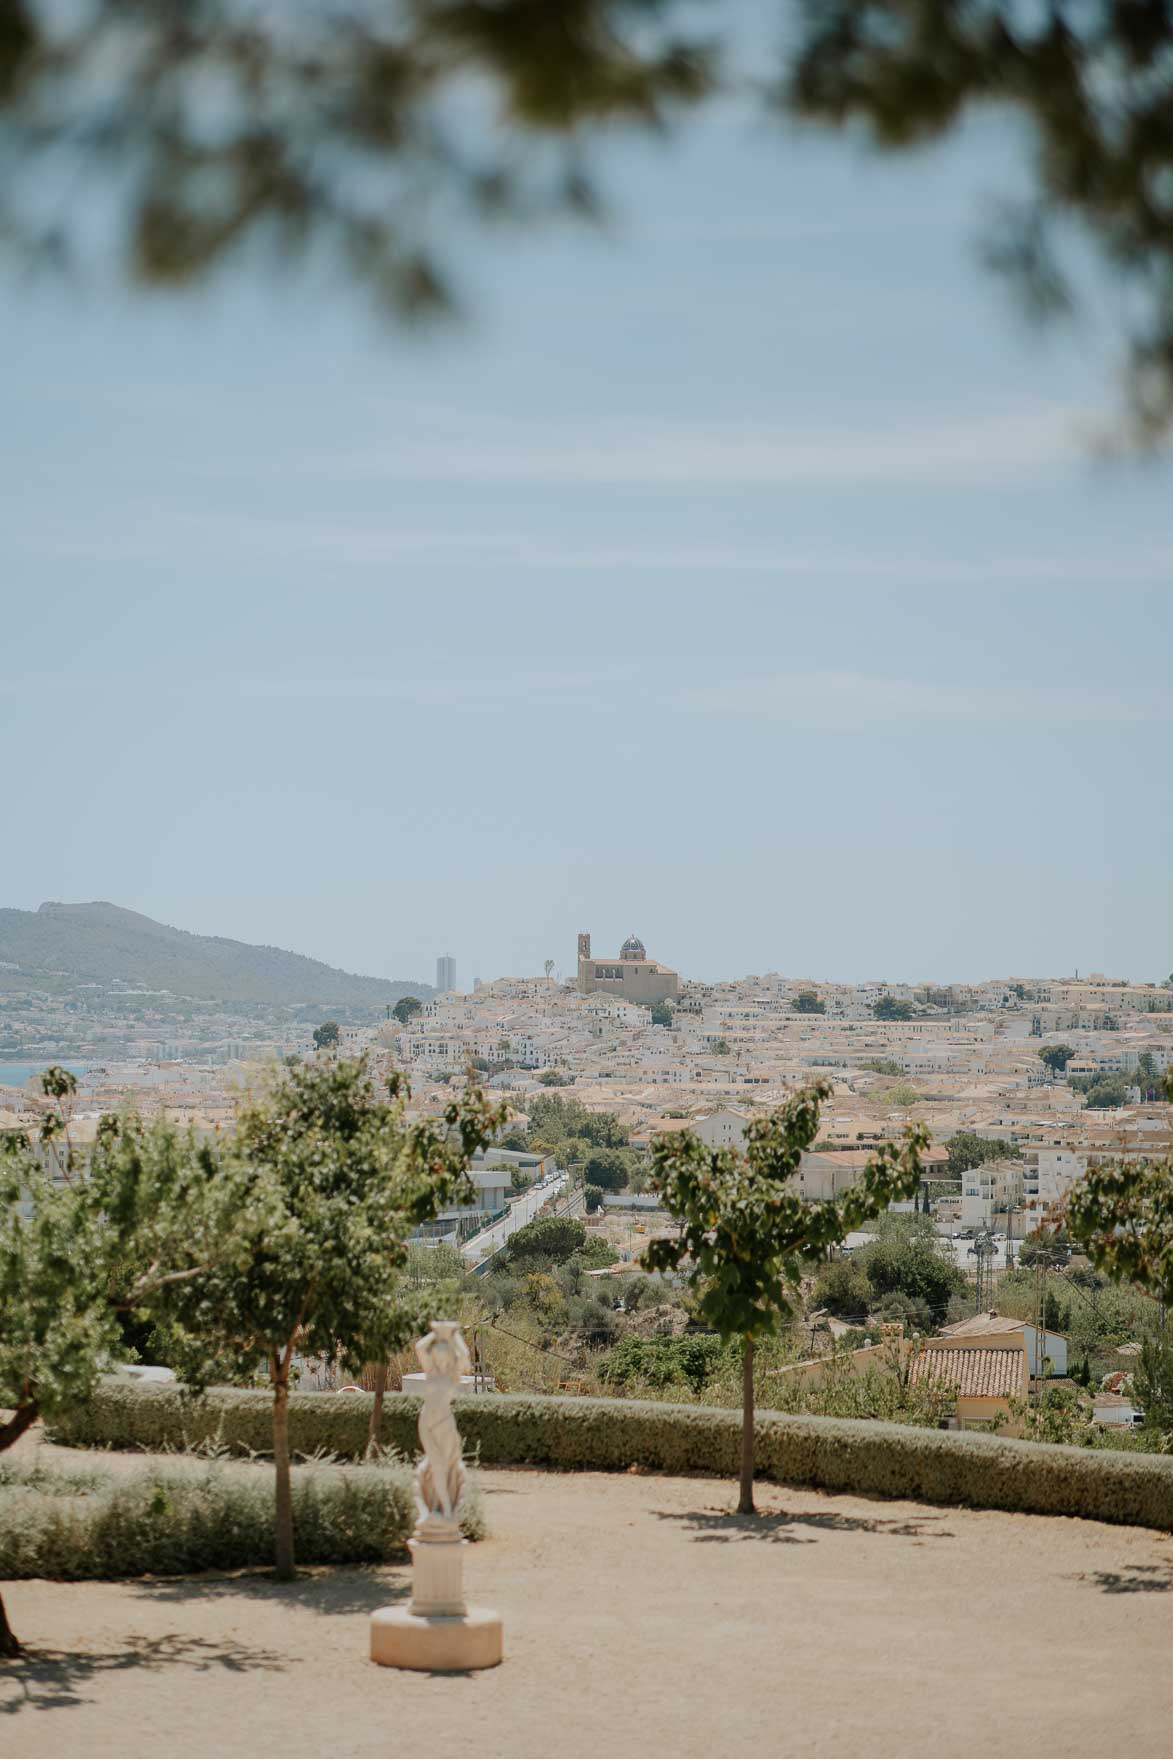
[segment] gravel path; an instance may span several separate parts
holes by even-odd
[[[492,1673],[444,1679],[376,1669],[366,1659],[368,1611],[408,1594],[408,1569],[323,1571],[283,1588],[261,1575],[123,1584],[14,1583],[6,1594],[14,1626],[33,1651],[26,1663],[0,1665],[0,1747],[6,1759],[181,1759],[274,1753],[280,1759],[476,1754],[491,1759],[680,1759],[749,1754],[790,1759],[940,1759],[973,1745],[1008,1759],[1127,1752],[1131,1759],[1168,1759],[1173,1702],[1173,1538],[1093,1523],[870,1501],[764,1486],[756,1524],[731,1517],[732,1488],[713,1480],[492,1470],[483,1474],[492,1538],[467,1552],[469,1597],[506,1615],[506,1664]]]

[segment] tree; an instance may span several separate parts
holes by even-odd
[[[894,1216],[888,1218],[879,1236],[855,1255],[854,1261],[870,1283],[874,1300],[880,1300],[887,1295],[898,1295],[927,1308],[935,1323],[940,1324],[945,1317],[950,1298],[965,1291],[965,1279],[933,1228],[923,1217]]]
[[[826,1005],[813,990],[802,990],[796,995],[791,1004],[793,1011],[801,1014],[812,1015],[822,1015],[826,1013]]]
[[[1146,1426],[1167,1435],[1173,1428],[1173,1336],[1167,1324],[1157,1329],[1150,1329],[1142,1339],[1133,1377],[1133,1388],[1144,1412]]]
[[[588,1183],[584,1189],[585,1210],[589,1214],[594,1214],[603,1206],[604,1192],[599,1186]]]
[[[983,1137],[972,1131],[959,1131],[947,1141],[949,1173],[955,1179],[960,1179],[965,1172],[977,1166],[1001,1159],[1022,1159],[1022,1150],[1014,1144],[996,1139]]]
[[[1147,1050],[1139,1054],[1136,1075],[1136,1084],[1140,1089],[1142,1098],[1146,1100],[1156,1098],[1161,1091],[1162,1082],[1153,1054]]]
[[[77,1081],[66,1070],[52,1066],[42,1077],[42,1091],[57,1104],[44,1115],[36,1141],[16,1132],[0,1135],[0,1407],[12,1413],[0,1426],[0,1452],[14,1445],[39,1418],[65,1411],[87,1400],[102,1372],[121,1355],[123,1327],[142,1313],[142,1303],[174,1276],[177,1247],[191,1243],[189,1204],[160,1202],[156,1174],[162,1162],[172,1167],[171,1187],[186,1196],[188,1188],[180,1168],[193,1172],[197,1199],[204,1188],[207,1163],[190,1134],[183,1136],[165,1120],[156,1120],[145,1134],[144,1161],[125,1176],[96,1182],[70,1140],[69,1115]],[[0,1600],[0,1656],[20,1652]],[[99,1120],[94,1156],[100,1156],[119,1126],[109,1117]]]
[[[92,1393],[106,1359],[115,1356],[120,1342],[118,1318],[103,1277],[98,1237],[103,1222],[90,1200],[69,1144],[67,1110],[60,1105],[77,1088],[73,1076],[54,1066],[42,1078],[45,1093],[60,1103],[44,1117],[38,1146],[17,1133],[0,1134],[0,1407],[11,1413],[0,1425],[0,1452],[12,1447],[36,1421],[82,1402]],[[0,1596],[0,1658],[21,1653]],[[61,1170],[61,1183],[55,1183],[45,1162],[51,1156]]]
[[[781,1108],[749,1122],[743,1150],[707,1148],[692,1131],[667,1132],[653,1145],[653,1182],[664,1206],[680,1226],[678,1238],[653,1240],[642,1257],[646,1268],[657,1271],[684,1269],[695,1294],[697,1317],[728,1339],[742,1340],[742,1430],[739,1513],[753,1514],[754,1344],[793,1313],[804,1262],[821,1258],[851,1230],[916,1189],[922,1175],[921,1156],[930,1140],[924,1129],[909,1127],[900,1145],[885,1143],[876,1148],[856,1183],[838,1198],[807,1203],[793,1185],[804,1152],[817,1138],[821,1102],[831,1095],[830,1085],[821,1082],[791,1097]]]
[[[666,999],[662,999],[653,1004],[650,1013],[651,1023],[656,1026],[671,1027],[673,1020],[673,1009],[671,1003]]]
[[[551,1217],[538,1218],[519,1229],[510,1237],[507,1246],[507,1261],[511,1264],[522,1264],[537,1259],[549,1259],[556,1263],[563,1262],[584,1249],[587,1241],[586,1231],[581,1223],[568,1217]]]
[[[411,1019],[422,1011],[422,1002],[415,995],[405,995],[397,1001],[392,1011],[394,1018],[402,1025],[406,1025]]]
[[[545,978],[549,980],[555,968],[555,960],[548,958],[544,962],[543,967]]]
[[[627,1145],[629,1132],[615,1113],[591,1111],[576,1098],[544,1093],[528,1103],[531,1140],[538,1136],[549,1142],[560,1142],[569,1138],[579,1138],[595,1146],[618,1147]]]
[[[313,1043],[316,1050],[322,1050],[337,1045],[339,1038],[339,1024],[335,1021],[329,1020],[317,1027],[313,1033]]]
[[[885,994],[873,1005],[872,1012],[876,1019],[886,1021],[903,1021],[913,1018],[916,1012],[914,1006],[909,1002]]]
[[[1054,1073],[1062,1073],[1066,1068],[1067,1064],[1075,1054],[1074,1048],[1065,1043],[1045,1046],[1038,1050],[1039,1059]]]
[[[1109,1074],[1095,1077],[1074,1077],[1070,1083],[1074,1090],[1083,1092],[1088,1109],[1115,1109],[1127,1103],[1129,1083],[1122,1075]]]
[[[723,1037],[719,1037],[711,1043],[711,1049],[713,1054],[721,1056],[726,1056],[730,1054],[730,1047],[728,1041]]]
[[[583,1173],[584,1180],[604,1191],[619,1192],[627,1187],[629,1175],[629,1166],[625,1152],[617,1149],[601,1149],[594,1152],[586,1162]]]
[[[197,1390],[219,1373],[250,1380],[262,1364],[272,1390],[273,1447],[276,1472],[276,1570],[284,1580],[294,1572],[288,1412],[294,1353],[381,1361],[408,1338],[420,1314],[406,1297],[399,1276],[411,1229],[433,1218],[444,1202],[468,1192],[467,1172],[473,1152],[488,1145],[501,1118],[474,1088],[446,1107],[442,1119],[405,1123],[406,1083],[396,1076],[388,1083],[389,1101],[379,1101],[364,1062],[341,1062],[290,1070],[242,1107],[231,1140],[197,1150],[206,1172],[203,1194],[191,1207],[190,1235],[170,1276],[143,1302],[172,1340],[173,1358]],[[142,1127],[127,1119],[112,1127],[93,1160],[93,1184],[98,1197],[123,1185],[143,1151]],[[190,1182],[190,1166],[178,1155],[172,1173]]]
[[[866,1319],[871,1310],[873,1291],[867,1274],[855,1258],[840,1258],[826,1265],[820,1272],[816,1282],[813,1297],[816,1307],[824,1308],[837,1317],[859,1323]]]
[[[859,1065],[860,1069],[884,1075],[900,1077],[904,1072],[902,1064],[894,1059],[888,1058],[873,1058],[865,1060]]]
[[[919,1091],[906,1082],[900,1082],[888,1088],[876,1092],[874,1096],[880,1103],[890,1107],[906,1108],[918,1104],[922,1097]]]
[[[1067,1231],[1096,1267],[1116,1281],[1135,1283],[1167,1307],[1173,1304],[1173,1158],[1156,1161],[1136,1159],[1092,1166],[1068,1193],[1064,1217]]]
[[[414,0],[410,7],[351,0],[330,7],[260,8],[227,0],[175,0],[150,6],[112,0],[66,9],[41,0],[8,0],[0,16],[0,124],[7,175],[0,237],[47,262],[75,260],[86,217],[81,198],[40,219],[35,202],[50,171],[67,190],[78,166],[126,203],[126,220],[103,235],[140,282],[173,287],[267,248],[274,257],[334,261],[403,319],[451,307],[453,296],[436,233],[463,220],[597,214],[602,203],[587,158],[591,137],[622,121],[657,130],[686,107],[745,86],[746,43],[678,0]],[[1173,423],[1173,223],[1161,194],[1173,163],[1166,115],[1173,18],[1164,0],[1024,7],[1016,0],[804,0],[776,69],[754,68],[751,89],[778,116],[866,134],[883,151],[913,150],[963,128],[972,112],[995,103],[1025,124],[1031,194],[1003,210],[984,247],[987,266],[1013,279],[1033,317],[1054,320],[1077,302],[1058,247],[1080,233],[1128,292],[1116,303],[1129,345],[1131,405],[1137,437],[1154,438]],[[456,143],[448,126],[452,106],[471,90],[483,96]]]

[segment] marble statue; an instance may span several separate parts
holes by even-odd
[[[416,1475],[417,1526],[408,1544],[413,1566],[411,1603],[377,1609],[370,1618],[370,1655],[379,1665],[430,1671],[464,1671],[498,1665],[503,1657],[503,1625],[500,1615],[490,1609],[465,1604],[462,1560],[466,1542],[461,1534],[458,1511],[465,1481],[460,1439],[451,1404],[471,1366],[470,1354],[455,1320],[435,1320],[426,1336],[415,1347],[423,1372],[422,1402],[418,1428],[422,1452]]]
[[[420,1527],[433,1528],[456,1528],[465,1479],[461,1442],[450,1405],[461,1387],[461,1377],[471,1371],[471,1357],[456,1320],[435,1320],[429,1333],[417,1342],[416,1351],[426,1377],[418,1428],[422,1454],[416,1476],[416,1494]]]

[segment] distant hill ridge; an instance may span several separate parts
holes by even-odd
[[[0,964],[18,967],[22,978],[109,984],[115,981],[198,1000],[268,1004],[376,1005],[396,1002],[403,994],[432,995],[431,985],[354,975],[290,951],[176,929],[108,902],[68,904],[47,901],[36,912],[0,908]]]

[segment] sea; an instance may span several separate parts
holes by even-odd
[[[30,1079],[43,1073],[46,1068],[54,1064],[55,1059],[48,1057],[43,1060],[35,1062],[14,1062],[0,1061],[0,1086],[23,1087]],[[89,1066],[69,1062],[56,1064],[79,1078],[87,1072]]]

